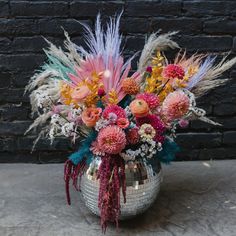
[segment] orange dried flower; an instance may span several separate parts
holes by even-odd
[[[139,92],[140,89],[139,86],[135,80],[136,79],[131,78],[127,78],[123,80],[122,83],[122,89],[126,94],[135,95]]]

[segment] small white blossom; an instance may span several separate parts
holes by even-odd
[[[109,125],[110,124],[109,120],[107,120],[103,118],[99,119],[96,123],[95,128],[96,131],[98,131],[103,128]]]

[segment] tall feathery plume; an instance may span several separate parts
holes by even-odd
[[[236,64],[236,57],[233,58],[233,59],[226,61],[227,56],[226,56],[215,66],[214,66],[207,71],[207,72],[202,78],[195,86],[192,90],[192,91],[197,99],[198,98],[202,96],[211,90],[226,83],[229,79],[217,79],[220,75],[232,67]]]
[[[142,73],[143,72],[145,71],[155,51],[163,51],[167,49],[168,48],[174,49],[175,48],[179,48],[179,45],[170,38],[178,32],[171,32],[169,33],[157,36],[157,34],[155,33],[151,34],[145,44],[140,57],[138,65],[138,71]]]

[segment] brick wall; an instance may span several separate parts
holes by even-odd
[[[41,140],[38,144],[35,152],[30,153],[34,135],[23,136],[23,133],[31,122],[29,101],[28,96],[23,95],[24,87],[35,69],[39,67],[45,58],[42,48],[46,46],[42,35],[58,45],[63,42],[63,27],[69,32],[74,42],[82,43],[81,26],[77,20],[93,25],[96,14],[100,11],[105,17],[112,15],[117,11],[124,10],[121,26],[121,30],[124,36],[125,46],[125,54],[130,54],[142,48],[145,38],[144,34],[161,29],[165,32],[174,30],[178,30],[179,34],[176,38],[180,45],[186,48],[188,52],[198,51],[218,53],[232,51],[232,56],[236,50],[236,1],[192,0],[193,1],[177,0],[137,1],[126,0],[120,1],[74,1],[70,0],[46,1],[34,0],[30,1],[12,0],[0,0],[0,162],[55,162],[64,160],[68,154],[75,148],[67,140],[59,139],[51,147],[46,140]],[[236,68],[223,76],[235,78],[224,87],[215,90],[199,101],[199,106],[206,109],[209,116],[222,123],[223,127],[215,127],[199,122],[193,122],[187,130],[182,130],[177,140],[184,149],[177,159],[193,160],[204,159],[227,159],[236,157]]]

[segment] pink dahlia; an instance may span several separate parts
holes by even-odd
[[[102,114],[105,119],[109,119],[109,114],[112,113],[116,115],[118,119],[119,118],[126,118],[126,114],[124,109],[117,105],[110,105],[108,106],[104,109],[103,114]]]
[[[97,141],[100,149],[109,154],[117,154],[123,150],[125,148],[126,144],[126,136],[123,130],[117,126],[113,125],[110,125],[100,130],[100,131],[98,134]]]
[[[141,127],[144,124],[149,124],[154,128],[156,132],[156,136],[154,138],[155,141],[159,142],[163,142],[164,140],[164,136],[163,134],[165,130],[165,126],[164,124],[158,116],[154,114],[150,114],[145,117],[141,117],[136,119],[137,125]]]
[[[152,93],[141,93],[143,94],[139,94],[135,97],[138,99],[141,99],[145,101],[148,105],[150,109],[154,109],[159,106],[160,102],[158,96]]]
[[[138,132],[138,128],[132,128],[131,130],[130,128],[126,134],[127,140],[130,144],[135,144],[139,142],[140,138],[140,136]]]
[[[185,74],[184,70],[180,65],[174,64],[170,64],[166,66],[163,70],[162,75],[164,78],[171,79],[177,78],[178,79],[183,79],[183,78]]]
[[[188,97],[183,91],[179,90],[171,93],[167,96],[163,102],[162,107],[162,112],[165,117],[170,121],[175,120],[173,119],[178,119],[185,115],[188,111],[190,105],[190,101]]]
[[[99,146],[97,141],[93,141],[95,142],[92,142],[90,149],[94,155],[99,156],[105,156],[105,154],[103,150],[101,150]]]

